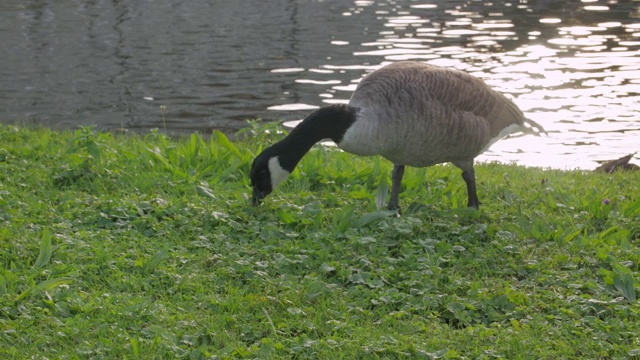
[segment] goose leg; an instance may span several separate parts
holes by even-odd
[[[404,172],[405,166],[403,165],[394,164],[392,172],[392,186],[389,204],[388,205],[388,210],[400,210],[399,203],[399,197],[400,187],[402,179]]]
[[[473,160],[460,163],[455,163],[453,164],[463,170],[462,177],[466,183],[468,195],[468,207],[472,207],[478,210],[480,203],[477,194],[476,188],[475,177],[475,173],[473,165]]]

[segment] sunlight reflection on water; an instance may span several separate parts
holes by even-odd
[[[5,51],[0,53],[0,121],[36,123],[61,129],[94,124],[100,129],[125,128],[143,132],[156,127],[176,134],[197,131],[207,134],[218,128],[230,134],[245,126],[245,118],[261,118],[267,121],[299,119],[321,105],[347,102],[361,77],[387,63],[404,60],[417,60],[467,71],[514,100],[530,118],[544,125],[550,136],[509,138],[497,143],[479,158],[534,166],[591,169],[597,166],[594,160],[614,159],[640,150],[640,1],[608,0],[556,1],[396,0],[288,0],[228,2],[204,0],[137,1],[133,0],[85,2],[59,1],[25,3],[20,0],[0,1],[0,44]]]

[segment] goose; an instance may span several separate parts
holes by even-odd
[[[517,132],[539,136],[541,132],[547,133],[542,126],[534,121],[526,118],[516,105],[502,94],[492,89],[481,80],[463,71],[419,62],[401,61],[384,66],[366,75],[359,83],[347,104],[334,104],[317,109],[310,114],[283,139],[265,149],[253,161],[250,173],[253,206],[257,205],[292,173],[298,163],[314,144],[325,139],[330,139],[341,149],[349,153],[362,156],[380,155],[393,163],[391,192],[387,209],[400,211],[399,194],[405,166],[424,167],[449,162],[462,170],[462,177],[466,184],[468,197],[468,207],[478,209],[480,204],[477,195],[473,160],[498,140],[509,134]]]

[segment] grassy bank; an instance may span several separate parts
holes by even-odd
[[[405,214],[398,218],[376,209],[376,197],[382,201],[390,165],[385,160],[360,158],[328,149],[314,149],[293,175],[258,208],[248,206],[248,169],[255,153],[282,135],[248,131],[246,141],[233,144],[220,135],[173,140],[158,134],[130,136],[95,133],[86,129],[68,133],[0,126],[0,357],[8,359],[75,358],[333,358],[623,358],[640,355],[640,307],[636,299],[640,270],[640,173],[602,174],[543,170],[496,164],[477,165],[478,190],[482,204],[480,212],[465,210],[466,190],[458,170],[450,166],[407,170],[401,200]]]

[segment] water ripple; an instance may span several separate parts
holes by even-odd
[[[514,100],[529,117],[543,124],[551,134],[545,138],[514,137],[497,143],[479,160],[513,162],[535,166],[594,168],[596,159],[612,159],[638,150],[640,142],[640,22],[637,2],[594,0],[575,2],[545,1],[467,1],[359,0],[346,2],[308,1],[302,2],[249,0],[245,2],[177,1],[72,1],[26,2],[19,0],[3,0],[0,10],[0,64],[0,121],[18,123],[35,123],[64,129],[93,124],[100,128],[163,129],[176,133],[217,129],[233,132],[246,125],[244,119],[260,117],[266,121],[299,119],[323,104],[346,103],[359,80],[369,72],[392,61],[417,60],[468,71]]]

